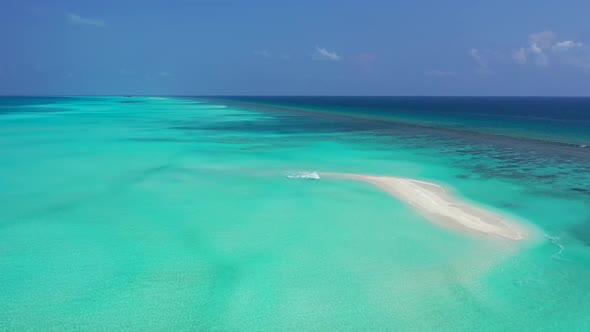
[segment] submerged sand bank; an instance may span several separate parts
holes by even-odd
[[[450,195],[444,188],[435,184],[411,179],[392,177],[334,173],[322,173],[321,176],[361,181],[369,183],[376,186],[402,201],[409,204],[430,221],[444,227],[469,233],[499,237],[511,240],[521,240],[529,237],[530,233],[524,226],[483,208],[475,206]]]

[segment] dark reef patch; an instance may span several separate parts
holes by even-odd
[[[570,191],[581,193],[590,194],[590,189],[581,188],[575,187],[571,188],[570,187]]]

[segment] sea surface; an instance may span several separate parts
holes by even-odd
[[[590,331],[590,98],[253,97],[0,97],[0,331],[128,330],[133,331],[371,331]],[[410,177],[451,187],[456,195],[538,229],[539,236],[515,244],[459,233],[430,223],[410,207],[368,184],[321,177],[322,171]]]

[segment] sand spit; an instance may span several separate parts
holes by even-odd
[[[503,238],[510,240],[522,240],[529,237],[529,232],[525,226],[480,207],[475,206],[450,195],[443,187],[435,184],[411,179],[383,176],[376,176],[353,174],[329,173],[321,173],[322,176],[367,182],[385,191],[400,200],[410,205],[430,221],[444,227],[459,231],[476,234]]]

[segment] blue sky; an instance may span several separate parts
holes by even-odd
[[[197,95],[225,94],[236,95],[526,95],[531,96],[590,95],[590,0],[502,0],[488,1],[466,0],[339,1],[219,0],[0,0],[0,94],[122,94]]]

